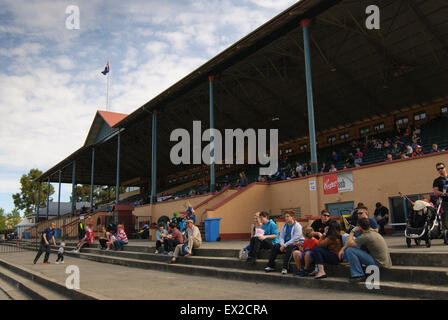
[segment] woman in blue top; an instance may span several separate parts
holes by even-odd
[[[259,216],[262,224],[261,227],[264,231],[264,235],[261,235],[251,238],[250,245],[247,262],[253,264],[255,264],[257,258],[259,253],[260,249],[271,249],[275,244],[279,243],[278,227],[272,219],[269,219],[267,212],[260,212]]]

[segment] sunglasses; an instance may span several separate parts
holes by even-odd
[[[438,171],[441,170],[445,169],[445,167],[441,167],[437,168]]]
[[[330,215],[325,214],[322,216],[326,217],[330,217]]]

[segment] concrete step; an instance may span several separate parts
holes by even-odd
[[[415,284],[386,281],[381,281],[379,289],[368,290],[365,284],[355,283],[350,283],[347,278],[343,278],[330,276],[322,280],[316,280],[311,277],[300,277],[289,274],[285,275],[278,273],[267,273],[261,270],[245,270],[238,268],[228,268],[205,265],[193,265],[180,262],[175,264],[169,264],[165,262],[150,260],[147,261],[139,259],[119,257],[106,254],[97,254],[89,253],[77,254],[67,253],[70,255],[76,256],[82,259],[131,267],[179,273],[183,274],[207,276],[228,279],[244,281],[265,282],[270,282],[285,285],[293,285],[298,287],[309,288],[331,289],[348,291],[380,294],[423,299],[448,299],[448,290],[447,286],[439,285],[426,285],[414,283]]]
[[[390,269],[381,269],[381,279],[384,281],[393,281],[411,283],[418,283],[430,285],[448,285],[448,267],[403,266],[394,266]],[[179,263],[197,266],[211,266],[223,268],[236,268],[244,270],[262,270],[267,266],[268,259],[258,259],[255,265],[249,264],[237,258],[227,257],[193,256],[189,257],[178,257]],[[111,250],[109,251],[91,248],[83,248],[81,254],[88,253],[123,258],[127,258],[148,261],[167,262],[172,258],[167,255],[138,252],[117,251]],[[330,265],[326,266],[327,273],[337,277],[348,278],[350,274],[350,270],[348,264],[341,264],[336,266]],[[277,271],[280,272],[283,258],[280,254],[276,261]],[[293,270],[295,271],[295,264],[292,263]]]
[[[0,278],[10,283],[20,289],[24,293],[34,300],[67,300],[71,299],[78,300],[102,300],[107,299],[104,296],[84,290],[74,290],[68,289],[65,285],[36,272],[28,269],[22,266],[17,265],[2,259],[0,259]],[[34,250],[32,246],[30,250]]]
[[[0,279],[0,291],[10,300],[31,300],[31,298],[18,289],[15,285],[11,284],[4,280]]]
[[[59,293],[52,290],[48,287],[30,280],[25,277],[13,272],[4,267],[0,266],[0,278],[4,281],[14,286],[23,293],[30,298],[34,300],[67,300],[67,297]]]

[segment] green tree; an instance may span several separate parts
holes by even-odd
[[[12,228],[19,223],[20,223],[21,219],[21,216],[19,210],[16,208],[14,208],[10,213],[6,215],[6,226],[7,224],[8,228]]]
[[[37,203],[38,193],[38,182],[35,180],[43,173],[37,169],[31,169],[29,173],[22,175],[20,181],[21,187],[20,192],[12,195],[14,203],[16,209],[23,211],[25,215],[31,214],[35,209]],[[47,195],[49,191],[50,196],[54,193],[54,189],[52,185],[50,185],[50,189],[48,191],[48,186],[46,182],[41,183],[40,202],[39,207],[44,207],[47,200]],[[50,201],[54,200],[51,197]]]
[[[4,214],[4,209],[2,208],[0,208],[0,231],[7,229],[6,228],[6,218]]]

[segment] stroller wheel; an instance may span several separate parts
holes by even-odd
[[[419,239],[415,239],[414,241],[417,246],[420,246],[421,240]]]
[[[428,237],[426,240],[426,246],[427,248],[431,247],[431,239]]]
[[[411,246],[411,239],[407,238],[406,239],[406,243],[408,248],[412,247]]]

